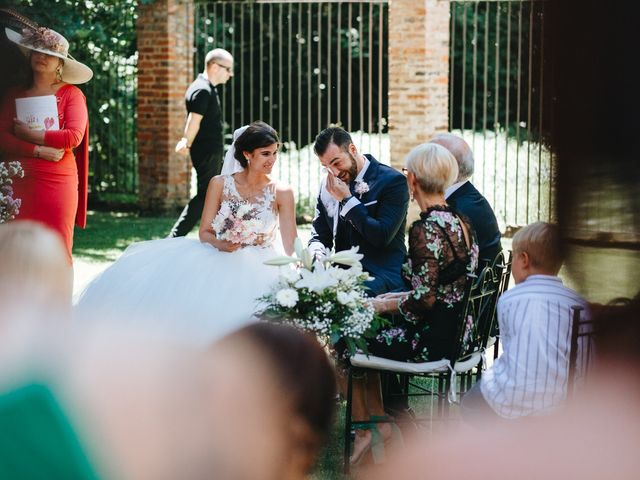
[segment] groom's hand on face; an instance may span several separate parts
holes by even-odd
[[[331,170],[327,170],[327,178],[326,187],[329,194],[330,194],[339,201],[341,201],[345,198],[351,195],[351,193],[348,185],[334,175]]]

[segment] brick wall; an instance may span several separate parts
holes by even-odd
[[[449,0],[390,0],[389,5],[389,127],[392,165],[400,167],[403,163],[404,156],[415,146],[428,140],[434,133],[448,130],[449,10]]]
[[[139,199],[141,208],[146,211],[159,212],[175,211],[188,201],[191,169],[190,159],[174,153],[175,145],[182,135],[185,120],[184,93],[192,79],[193,9],[192,0],[157,0],[150,4],[140,6],[137,27],[139,59],[138,64],[138,117]]]

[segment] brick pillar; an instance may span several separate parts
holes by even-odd
[[[389,127],[392,165],[399,167],[403,164],[405,155],[415,146],[426,141],[435,133],[448,130],[449,39],[449,26],[450,4],[448,0],[389,0]]]
[[[174,153],[175,145],[182,135],[185,121],[184,92],[192,80],[193,10],[193,0],[156,0],[151,3],[139,6],[139,16],[137,24],[138,46],[138,129],[137,133],[139,164],[139,204],[143,210],[154,212],[169,212],[181,207],[188,201],[191,169],[190,159]]]

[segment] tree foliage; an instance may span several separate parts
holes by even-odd
[[[149,0],[111,0],[107,1],[89,0],[0,0],[0,6],[11,8],[42,26],[50,28],[64,35],[70,43],[70,53],[75,59],[88,65],[95,72],[91,82],[80,86],[87,98],[90,124],[90,169],[92,193],[113,191],[131,193],[135,192],[137,171],[135,127],[136,77],[137,73],[136,20],[138,3],[149,3]]]
[[[550,124],[548,104],[543,94],[544,83],[549,80],[549,71],[544,69],[544,6],[533,2],[486,1],[482,2],[461,1],[451,3],[452,33],[451,40],[452,70],[450,74],[453,81],[449,91],[454,104],[450,112],[453,129],[508,131],[509,136],[516,136],[519,130],[526,130],[533,136],[544,135]],[[520,132],[519,138],[523,139],[525,134]]]

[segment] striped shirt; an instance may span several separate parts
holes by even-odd
[[[580,305],[586,308],[586,301],[573,291],[565,286],[557,276],[531,275],[524,281],[503,294],[498,303],[498,317],[503,353],[482,376],[480,387],[486,401],[499,416],[511,419],[525,416],[545,413],[560,405],[566,397],[571,331],[572,306]]]

